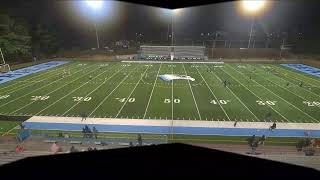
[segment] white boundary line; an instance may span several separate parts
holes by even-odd
[[[253,79],[252,79],[254,82],[258,84],[265,89],[272,93],[272,94],[286,102],[286,103],[290,105],[304,114],[314,120],[319,122],[319,121],[308,114],[300,109],[300,108],[297,107],[280,96],[276,94],[272,91],[261,84]],[[244,76],[244,74],[236,69],[230,66],[230,67]]]
[[[230,118],[224,109],[215,95],[205,79],[199,71],[197,67],[195,67],[199,75],[201,76],[205,83],[207,87],[210,91],[211,93],[214,97],[217,102],[224,113],[230,122],[232,120]]]
[[[79,70],[63,78],[61,78],[51,82],[52,83],[47,84],[36,89],[28,93],[23,95],[24,96],[20,96],[4,104],[0,105],[0,108],[6,105],[19,99],[28,95],[32,93],[48,86],[54,83],[64,79],[65,78],[72,76],[75,74],[77,74],[79,72],[83,71],[84,69],[80,69],[82,70]],[[92,66],[88,66],[87,68],[84,68],[87,69]]]
[[[93,111],[91,111],[91,113],[87,116],[89,117],[103,104],[114,91],[127,79],[132,72],[134,72],[134,71],[138,66],[137,67],[130,71],[130,73],[126,75],[118,85],[104,98],[98,105],[98,107],[97,105]]]
[[[173,100],[174,93],[173,89],[175,88],[173,88],[174,80],[171,80],[171,111],[172,121],[174,118],[174,98]],[[172,75],[173,74],[174,74],[173,68],[175,67],[171,66]],[[172,122],[173,124],[173,121]]]
[[[294,72],[281,67],[276,66],[272,65],[275,67],[277,67],[277,69],[279,69],[283,70],[287,72],[290,72],[290,74],[295,74],[300,76],[298,77],[305,78],[307,78],[304,80],[308,79],[320,84],[320,81],[309,77],[305,76],[301,74],[297,73]],[[304,72],[298,71],[299,72],[303,73]],[[302,80],[300,78],[298,79]],[[294,70],[296,69],[291,69]],[[287,68],[289,68],[288,66]]]
[[[161,63],[156,76],[153,86],[151,93],[149,98],[148,103],[146,107],[145,112],[143,118],[144,120],[147,113],[151,99],[152,99],[153,92],[157,81],[158,77],[162,64],[163,63]]]
[[[262,100],[264,100],[258,96],[247,87],[240,82],[239,80],[235,78],[231,75],[225,71],[224,72],[223,68],[221,68],[222,71],[227,74],[235,80],[244,87],[248,90],[259,99]],[[266,104],[267,106],[277,113],[282,117],[288,122],[290,122],[288,119],[276,110],[270,106],[271,105]]]
[[[198,115],[200,119],[198,120],[202,120],[201,114],[200,114],[198,106],[194,96],[194,94],[190,83],[188,79],[187,81],[189,85],[190,91],[192,95],[196,108],[196,109],[198,113]],[[183,68],[185,72],[185,75],[187,75],[187,74],[184,64],[182,64]]]
[[[124,67],[122,68],[121,69],[114,73],[113,74],[113,75],[104,80],[104,82],[102,83],[89,93],[84,96],[87,97],[97,90],[98,89],[103,85],[109,80],[117,74],[122,70],[126,67]],[[79,101],[76,103],[61,115],[63,116],[67,113],[72,109],[78,105],[78,104],[82,102],[83,101]]]
[[[150,66],[149,65],[141,76],[139,80],[136,84],[135,86],[129,95],[126,99],[126,100],[123,104],[121,108],[119,110],[115,117],[117,118],[128,101],[131,96],[135,90],[136,88],[139,84],[145,73],[146,73]]]
[[[27,77],[31,75],[33,74],[26,75],[28,76],[20,77],[22,78],[27,78],[27,80],[28,80],[28,81],[42,76],[45,75],[51,74],[51,73],[62,70],[61,68],[66,69],[66,66],[62,66],[64,65],[60,66],[52,67],[57,69],[52,69],[52,71],[49,71],[50,69],[43,71],[42,71],[35,73],[35,76],[31,77],[32,78],[28,78]],[[3,87],[0,89],[0,93],[3,94],[2,90],[3,90],[12,86],[14,86],[21,83],[18,82],[27,82],[25,81],[19,81],[18,79],[20,79],[19,77],[16,81],[13,81],[14,83],[8,85]],[[72,64],[73,63],[66,63],[68,64],[64,64],[68,66]],[[22,86],[28,83],[28,82],[21,85]],[[14,87],[13,89],[14,89],[18,87]],[[3,92],[5,92],[9,91],[7,90],[5,91]],[[40,82],[42,81],[38,81],[36,82]],[[40,73],[41,74],[38,74],[36,73]],[[51,77],[50,75],[49,77]]]
[[[301,89],[305,89],[303,90],[307,91],[312,94],[317,96],[320,97],[320,95],[317,94],[307,89],[303,88]],[[296,81],[302,82],[296,78],[289,76],[287,77],[286,75],[287,78],[291,79],[296,82],[298,82]],[[287,80],[286,80],[282,77],[278,76],[275,76],[280,78],[284,80],[282,81],[286,81],[287,82]],[[311,84],[307,82],[308,83],[304,82],[305,83],[311,85],[313,84]],[[315,86],[317,87],[315,88],[320,88],[320,87]],[[263,69],[261,67],[258,68]]]
[[[272,84],[276,84],[274,85],[278,86],[292,94],[306,101],[310,101],[306,99],[306,98],[299,95],[291,92],[291,91],[288,90],[288,88],[285,88],[270,80],[265,78],[262,76],[261,75],[262,78],[272,83]],[[283,78],[273,75],[274,77],[281,78],[284,82],[285,80]],[[260,69],[263,71],[264,71],[262,68],[258,67]],[[302,88],[303,90],[308,91],[306,89]],[[319,108],[320,108],[320,106],[315,106]],[[318,94],[317,96],[319,96]]]
[[[94,69],[90,71],[88,72],[90,73],[85,73],[85,75],[79,76],[81,77],[75,79],[68,83],[63,85],[64,86],[61,86],[58,88],[52,91],[51,91],[48,93],[42,96],[46,96],[54,92],[55,92],[60,89],[78,80],[82,78],[88,74],[89,74],[99,68],[99,67]],[[22,109],[23,109],[28,106],[34,103],[35,102],[37,101],[33,101],[29,103],[14,111],[9,113],[10,114],[12,114]],[[47,106],[46,108],[50,106],[52,105]],[[70,76],[72,76],[71,74]]]
[[[258,117],[251,111],[239,97],[227,86],[227,88],[234,96],[249,112],[254,116],[256,120],[260,121]],[[218,79],[221,83],[222,81],[214,72],[214,74]]]
[[[7,93],[11,94],[15,92],[28,87],[33,85],[44,81],[48,79],[59,75],[56,73],[60,72],[58,70],[56,71],[48,76],[48,77],[45,78],[40,80],[40,81],[32,83],[31,81],[30,85],[28,82],[19,86],[19,84],[17,87],[1,92],[1,89],[0,92],[1,94],[5,94]],[[60,71],[63,69],[59,69]],[[72,68],[74,69],[77,67]],[[26,77],[29,75],[25,76]],[[47,73],[46,75],[48,75]]]

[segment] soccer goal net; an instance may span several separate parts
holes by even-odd
[[[9,64],[6,64],[2,51],[1,47],[0,50],[0,52],[2,60],[1,58],[0,63],[0,73],[5,73],[10,71],[11,70]]]
[[[0,73],[5,73],[10,71],[11,70],[9,64],[0,64]]]

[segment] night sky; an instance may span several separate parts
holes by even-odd
[[[8,0],[1,2],[1,11],[3,12],[9,9],[11,14],[20,15],[24,16],[30,19],[30,23],[36,23],[40,22],[45,23],[58,31],[63,38],[66,44],[73,45],[86,44],[94,42],[94,22],[98,22],[97,23],[101,40],[105,45],[109,42],[121,39],[136,40],[136,33],[142,33],[144,41],[163,41],[167,40],[168,26],[170,22],[170,13],[166,10],[159,8],[122,2],[105,1],[103,8],[94,15],[92,10],[82,1],[77,0],[71,1],[55,0],[57,1],[37,0],[31,0],[27,2],[20,0]],[[213,33],[216,31],[223,31],[230,32],[230,38],[239,39],[246,37],[249,31],[252,18],[243,14],[235,2],[227,2],[216,4],[187,8],[183,9],[175,18],[175,33],[177,39],[201,39],[200,33]],[[304,38],[319,39],[320,25],[320,2],[316,0],[280,0],[278,1],[273,1],[269,7],[255,18],[257,34],[263,38],[264,35],[271,33],[289,32],[293,35],[299,33],[303,33]]]

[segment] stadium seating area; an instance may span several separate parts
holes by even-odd
[[[205,47],[203,46],[141,46],[140,49],[140,57],[141,59],[152,60],[170,60],[172,56],[174,61],[175,60],[201,60],[206,59],[205,52]]]

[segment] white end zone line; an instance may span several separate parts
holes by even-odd
[[[149,65],[141,76],[139,80],[136,84],[135,86],[129,95],[126,99],[126,100],[123,104],[119,111],[118,112],[115,117],[117,118],[128,101],[131,96],[135,90],[136,88],[139,84],[141,80],[144,76],[145,72],[146,73],[150,66]]]
[[[8,93],[11,94],[15,92],[28,87],[38,83],[41,82],[45,81],[46,80],[55,76],[58,76],[57,71],[58,73],[60,69],[58,70],[57,70],[49,76],[37,82],[25,83],[21,85],[17,85],[19,86],[13,88],[13,89],[6,90],[2,92],[1,93],[2,89],[0,91],[1,95],[2,94]],[[73,69],[77,68],[78,67],[74,67]],[[16,84],[15,82],[14,86]],[[46,75],[48,75],[47,73]],[[27,77],[26,75],[25,77]]]
[[[189,80],[187,80],[187,81],[189,85],[190,90],[195,104],[197,112],[198,112],[198,117],[199,115],[200,120],[202,120],[201,114],[200,114],[198,106],[194,96],[194,94]],[[184,64],[182,64],[185,72],[185,75],[187,75],[187,74]]]
[[[295,96],[296,96],[306,101],[309,101],[307,99],[297,94],[293,93],[289,90],[287,89],[289,88],[285,88],[270,80],[263,77],[263,76],[259,76],[266,80],[272,83],[273,84],[274,84],[279,87],[287,91]],[[319,108],[320,108],[320,106],[315,106]],[[259,66],[258,68],[262,70]],[[303,88],[301,88],[304,90],[307,90]],[[279,76],[274,76],[277,77]]]
[[[235,80],[249,91],[259,99],[261,100],[263,99],[258,96],[247,87],[244,85],[238,80],[231,75],[227,72],[225,71],[221,68],[221,70],[227,74]],[[288,122],[290,121],[284,116],[276,110],[269,105],[267,103],[267,106],[273,110],[273,111],[277,113]]]
[[[68,83],[63,85],[64,86],[61,86],[58,88],[54,90],[49,92],[50,93],[48,93],[43,96],[46,96],[66,86],[82,78],[88,74],[92,73],[94,71],[99,68],[99,67],[94,69],[90,71],[88,72],[90,73],[86,73],[78,78],[77,78],[72,81]],[[23,109],[28,106],[34,103],[35,102],[37,101],[33,101],[29,103],[14,111],[8,114],[12,114],[22,109]],[[50,104],[49,106],[45,107],[47,108],[51,106]],[[72,76],[71,74],[70,76]],[[42,110],[41,111],[42,113]]]
[[[280,96],[276,94],[272,91],[259,83],[256,81],[252,79],[254,82],[258,84],[265,89],[270,92],[277,97],[281,99],[286,102],[286,103],[290,105],[304,114],[310,118],[317,122],[319,122],[319,121],[308,114],[300,109],[300,108],[297,107]],[[244,74],[236,69],[230,66],[230,67],[244,76]]]
[[[200,72],[197,67],[195,67],[199,75],[201,76],[205,83],[208,89],[210,90],[211,94],[212,94],[219,105],[220,107],[221,108],[228,119],[230,121],[231,121],[228,115],[217,98],[210,87],[205,79]]]
[[[146,107],[145,112],[143,118],[144,120],[147,113],[149,106],[153,93],[155,87],[158,77],[162,64],[161,63],[157,73],[153,86],[151,93],[149,98],[148,103]]]
[[[138,65],[137,67],[132,70],[131,70],[129,74],[127,74],[117,86],[103,99],[88,116],[88,117],[92,117],[90,116],[103,104],[114,91],[127,79],[132,72],[134,72],[135,69],[137,69]]]
[[[36,89],[28,93],[23,95],[24,96],[20,96],[4,104],[0,105],[0,107],[2,107],[21,98],[26,96],[32,93],[48,86],[54,83],[64,79],[65,78],[72,76],[75,74],[77,74],[79,72],[83,71],[84,69],[80,69],[82,70],[79,70],[71,74],[66,76],[63,78],[61,78],[51,82],[52,83],[47,84]],[[92,66],[88,66],[87,68],[84,68],[87,69]]]
[[[57,69],[53,69],[53,71],[46,70],[39,74],[34,74],[36,75],[30,78],[28,78],[28,81],[42,76],[45,75],[47,75],[52,73],[53,74],[57,72],[55,71],[59,71],[63,69],[66,69],[66,66],[63,66],[59,67]],[[19,82],[26,82],[24,81],[18,81],[18,79],[21,79],[19,78],[14,82],[18,82],[18,83],[14,83],[3,87],[3,88],[0,89],[1,94],[2,93],[4,92],[1,92],[3,90],[15,85],[19,84]],[[26,84],[22,84],[21,86],[23,86],[28,83],[24,83]],[[67,66],[71,65],[72,64],[68,64]],[[27,76],[23,76],[25,77],[29,76],[28,74]],[[37,82],[39,82],[43,81],[41,80],[39,81]],[[12,89],[18,88],[16,87]],[[53,76],[48,76],[51,77]],[[3,91],[6,92],[8,91]],[[39,73],[38,71],[37,73]],[[45,79],[47,79],[46,77]]]

